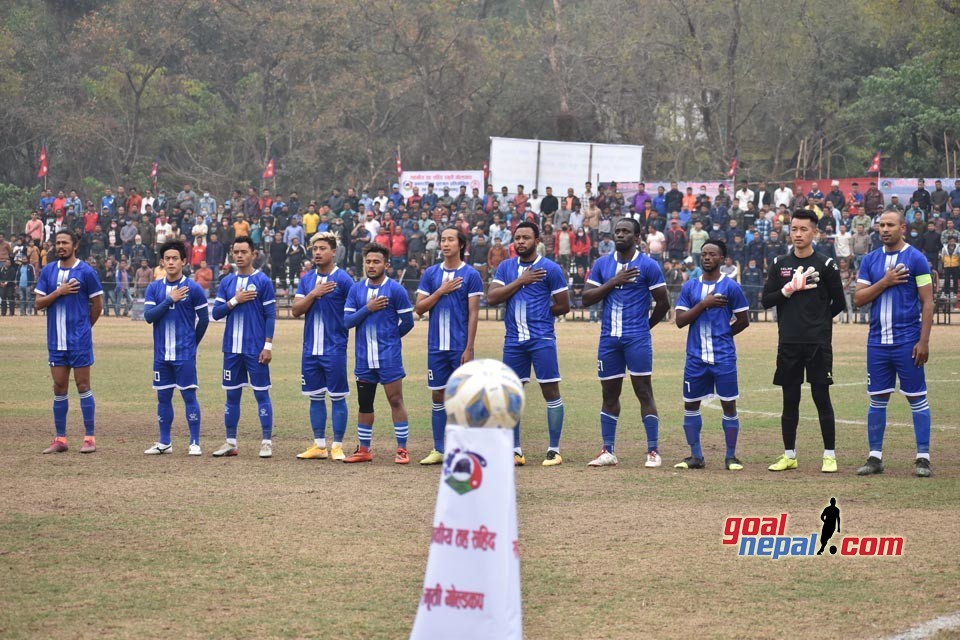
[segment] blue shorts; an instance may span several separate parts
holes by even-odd
[[[561,380],[558,362],[557,346],[555,340],[541,339],[515,344],[504,344],[502,361],[510,367],[522,382],[529,382],[530,378],[531,364],[539,383],[557,382]]]
[[[405,372],[402,366],[395,366],[376,368],[371,368],[355,366],[355,376],[357,380],[368,382],[383,384],[387,384],[401,379],[405,377]]]
[[[868,394],[873,395],[892,393],[896,387],[896,377],[900,379],[900,393],[906,396],[921,396],[927,393],[924,368],[915,365],[912,353],[914,345],[909,343],[895,346],[867,346],[867,374]]]
[[[602,380],[626,377],[627,373],[633,376],[647,376],[652,375],[653,358],[652,341],[645,337],[630,337],[624,338],[618,337],[602,336],[599,341],[598,354],[598,378]]]
[[[708,399],[715,396],[724,401],[736,400],[739,396],[737,368],[735,362],[722,364],[710,365],[697,358],[687,357],[684,371],[682,395],[684,402],[695,402]]]
[[[341,397],[349,394],[349,389],[347,377],[347,358],[345,353],[321,356],[303,355],[301,365],[301,386],[303,395],[311,395],[323,392],[329,393],[333,397]]]
[[[48,365],[51,367],[65,366],[73,369],[88,367],[94,365],[94,356],[92,350],[48,350]]]
[[[257,391],[267,390],[271,388],[269,365],[261,364],[259,360],[259,355],[223,353],[222,389],[235,389],[249,386]]]
[[[428,389],[433,390],[443,390],[454,371],[459,368],[462,355],[462,351],[446,351],[432,352],[428,352],[427,372]]]
[[[198,378],[195,360],[183,360],[179,361],[154,361],[153,372],[153,389],[158,390],[176,387],[181,390],[198,388]]]

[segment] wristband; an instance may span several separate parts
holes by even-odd
[[[272,342],[265,342],[263,349],[268,351],[272,351]]]
[[[234,308],[238,305],[238,301],[236,297],[237,296],[233,296],[228,302],[228,306],[231,308]]]

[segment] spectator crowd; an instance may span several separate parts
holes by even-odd
[[[338,235],[337,264],[356,279],[362,277],[361,250],[373,241],[390,248],[389,276],[403,284],[413,298],[422,271],[437,260],[439,232],[448,225],[460,229],[470,240],[465,260],[479,270],[486,285],[501,261],[514,256],[512,236],[519,221],[532,220],[542,229],[537,253],[555,260],[569,276],[574,307],[582,304],[579,298],[595,258],[614,252],[613,228],[624,216],[638,220],[645,231],[641,248],[661,265],[674,302],[685,280],[699,275],[699,251],[707,240],[724,240],[729,250],[722,272],[741,283],[755,313],[759,308],[759,294],[772,259],[790,250],[789,224],[791,211],[808,208],[818,215],[820,232],[815,249],[837,261],[848,297],[847,322],[858,313],[851,304],[857,269],[864,255],[881,246],[875,220],[885,209],[903,212],[908,226],[907,241],[923,253],[936,273],[935,292],[946,303],[955,303],[960,269],[960,179],[949,193],[938,180],[930,191],[921,179],[909,202],[887,201],[873,181],[862,192],[856,183],[844,194],[835,180],[824,193],[815,182],[807,192],[781,181],[774,189],[762,180],[754,186],[743,180],[731,195],[721,186],[713,197],[701,190],[658,187],[652,194],[641,183],[637,192],[624,195],[614,183],[555,193],[551,187],[527,192],[524,186],[478,189],[436,190],[431,185],[404,198],[398,183],[375,191],[333,188],[330,193],[302,201],[296,192],[285,194],[250,187],[223,199],[186,183],[176,195],[122,186],[83,200],[76,190],[44,191],[20,234],[8,239],[0,232],[0,314],[33,313],[33,290],[40,268],[55,257],[53,243],[56,232],[67,228],[80,238],[79,256],[98,269],[105,291],[105,314],[127,315],[150,281],[163,276],[155,255],[159,245],[176,237],[188,246],[188,274],[212,294],[221,278],[232,271],[230,247],[235,237],[250,236],[257,247],[255,266],[274,279],[279,297],[292,297],[301,275],[311,267],[308,238],[320,230]],[[591,309],[590,319],[597,320],[597,309]]]

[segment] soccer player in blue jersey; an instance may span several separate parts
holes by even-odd
[[[903,214],[897,211],[887,211],[879,218],[879,234],[883,246],[867,255],[861,263],[855,294],[855,304],[860,307],[870,304],[870,326],[867,347],[867,382],[870,399],[867,422],[869,453],[866,463],[856,471],[859,476],[883,473],[882,451],[887,405],[899,377],[900,391],[908,400],[911,407],[917,448],[914,473],[921,477],[929,477],[931,473],[929,448],[931,423],[924,369],[929,356],[929,344],[934,308],[930,267],[924,255],[903,240],[905,225]]]
[[[744,468],[735,454],[740,425],[736,405],[739,396],[734,337],[749,326],[749,305],[739,284],[720,273],[719,269],[726,256],[726,245],[721,241],[709,241],[701,247],[700,264],[703,272],[700,277],[687,281],[683,286],[676,305],[676,323],[679,329],[689,325],[683,383],[684,416],[683,427],[692,454],[673,467],[680,469],[702,469],[705,465],[700,440],[702,421],[700,410],[701,401],[716,396],[720,399],[723,414],[722,425],[726,445],[725,468],[735,472]]]
[[[377,385],[383,385],[391,410],[397,444],[395,464],[409,464],[407,445],[409,429],[407,412],[403,400],[402,382],[405,375],[402,361],[401,340],[414,326],[413,309],[406,291],[400,284],[384,275],[389,258],[389,249],[377,243],[370,243],[363,250],[365,279],[354,284],[347,299],[343,315],[348,328],[356,327],[355,342],[355,370],[359,410],[357,427],[359,443],[354,453],[344,459],[345,463],[371,462],[373,458],[371,450],[372,432],[374,421],[374,403]]]
[[[335,263],[337,240],[335,233],[321,232],[313,235],[310,241],[313,254],[314,269],[305,274],[300,280],[292,309],[293,317],[305,316],[301,366],[301,390],[310,400],[309,418],[314,438],[313,445],[298,455],[299,459],[331,459],[342,461],[345,457],[342,446],[348,418],[346,398],[349,393],[347,374],[347,352],[348,330],[344,322],[344,307],[354,281],[346,272],[338,268]],[[330,395],[333,433],[333,440],[329,454],[326,446],[325,433],[327,417],[325,395]]]
[[[81,453],[95,452],[95,402],[90,383],[90,369],[94,362],[92,328],[99,318],[103,309],[103,291],[97,275],[91,266],[76,257],[77,239],[70,231],[62,230],[55,235],[55,249],[58,260],[47,264],[40,273],[35,290],[37,311],[47,309],[47,331],[48,361],[54,385],[53,411],[56,435],[52,443],[43,453],[61,453],[67,451],[66,424],[69,405],[68,395],[70,371],[73,370],[75,384],[79,394],[85,432]]]
[[[269,391],[271,386],[269,364],[272,358],[273,340],[276,316],[275,291],[270,278],[253,267],[254,246],[250,236],[239,236],[234,241],[231,250],[237,270],[222,279],[218,289],[212,314],[215,320],[224,319],[222,388],[226,389],[225,419],[227,442],[212,454],[217,457],[238,455],[237,432],[243,387],[250,386],[255,395],[262,432],[262,440],[259,455],[262,459],[272,457],[272,443],[273,411]]]
[[[536,249],[539,238],[539,228],[533,222],[523,222],[517,225],[513,238],[517,257],[501,262],[487,292],[487,301],[492,307],[506,302],[504,318],[506,332],[503,349],[503,362],[509,366],[524,383],[529,382],[532,365],[547,405],[547,418],[549,437],[549,448],[542,466],[554,466],[562,464],[559,447],[564,419],[564,407],[559,388],[560,377],[555,330],[555,318],[566,314],[570,308],[567,279],[559,265],[550,260],[537,255]],[[520,444],[520,424],[514,428],[514,465],[521,466],[526,463]]]
[[[158,406],[159,440],[143,453],[147,455],[172,454],[171,429],[174,418],[173,399],[174,388],[179,389],[184,402],[190,437],[188,455],[202,456],[200,445],[201,412],[197,397],[198,380],[196,363],[197,349],[208,327],[209,318],[206,294],[202,286],[182,275],[187,251],[182,241],[168,241],[160,247],[159,255],[166,277],[149,284],[145,292],[144,320],[153,325],[154,352],[153,387],[157,392]]]
[[[616,431],[620,413],[620,399],[623,380],[629,373],[634,392],[641,405],[641,413],[647,439],[646,467],[659,467],[662,461],[658,451],[659,418],[652,387],[652,372],[653,358],[651,329],[665,317],[670,305],[662,270],[656,262],[637,248],[642,226],[635,219],[625,218],[617,223],[614,230],[615,252],[599,258],[594,265],[583,291],[584,306],[591,306],[603,300],[603,314],[598,351],[598,374],[602,390],[602,405],[600,420],[603,447],[599,455],[587,465],[595,467],[616,465],[619,461],[614,452]],[[655,304],[651,314],[651,298]]]
[[[477,270],[463,262],[467,243],[465,233],[453,227],[442,230],[439,244],[443,262],[429,267],[424,273],[418,286],[415,312],[420,315],[430,312],[427,346],[428,386],[432,394],[432,426],[434,449],[419,463],[423,465],[439,464],[443,462],[445,428],[447,420],[444,405],[444,391],[450,375],[461,365],[472,360],[479,313],[480,298],[483,294],[483,283]]]

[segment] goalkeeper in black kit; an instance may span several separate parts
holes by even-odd
[[[790,253],[776,257],[770,266],[761,301],[764,308],[776,307],[779,336],[776,369],[773,382],[783,389],[781,424],[784,454],[768,467],[771,472],[797,469],[796,440],[802,384],[806,375],[818,413],[824,447],[821,472],[835,473],[837,469],[835,446],[835,418],[828,387],[832,384],[832,335],[833,317],[846,308],[841,278],[834,260],[814,251],[813,240],[818,233],[818,221],[815,213],[806,209],[794,212],[790,225],[790,233],[793,249]]]

